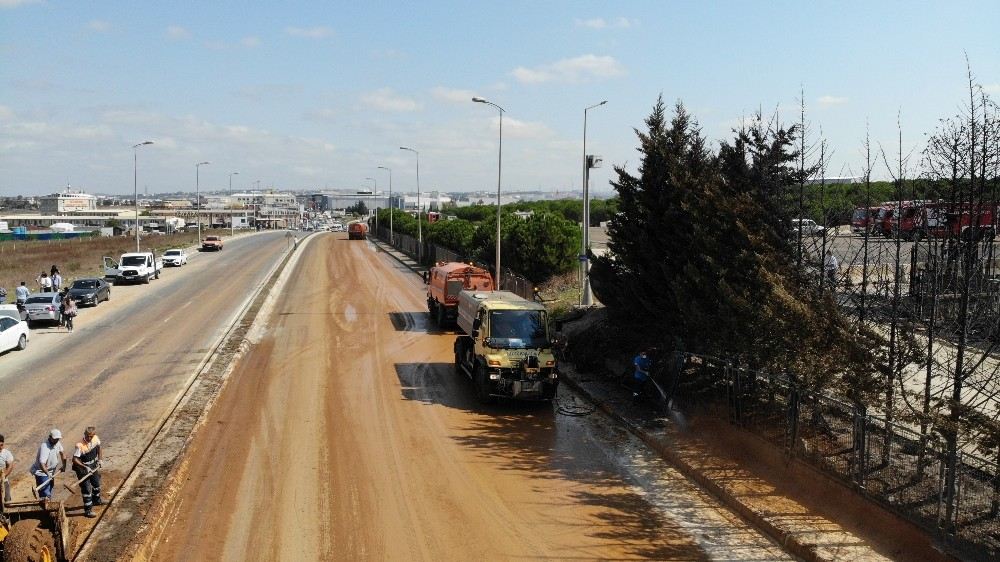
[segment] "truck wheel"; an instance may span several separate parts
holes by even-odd
[[[160,272],[158,269],[155,273],[155,279],[157,279],[157,281],[160,277]]]
[[[150,281],[150,277],[147,273],[142,279],[142,284],[148,284]]]
[[[495,397],[492,396],[489,391],[489,379],[486,370],[480,367],[476,371],[476,375],[474,379],[476,394],[478,401],[483,404],[490,404],[495,402]]]
[[[443,328],[446,322],[445,319],[445,312],[443,306],[438,305],[436,308],[436,322],[439,328]]]
[[[16,522],[11,528],[10,533],[4,541],[4,562],[55,562],[56,558],[55,553],[54,539],[50,532],[40,527],[40,521],[35,519],[27,519]]]

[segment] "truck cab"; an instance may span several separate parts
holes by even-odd
[[[456,371],[465,374],[473,381],[479,401],[489,403],[500,397],[505,397],[524,400],[551,400],[555,397],[559,382],[551,342],[548,335],[546,311],[542,305],[506,291],[462,291],[459,296],[458,313],[458,326],[463,333],[458,336],[454,345]]]

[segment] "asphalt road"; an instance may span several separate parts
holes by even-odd
[[[146,444],[156,424],[205,357],[210,346],[229,325],[246,298],[278,260],[289,243],[285,230],[240,236],[227,241],[224,251],[202,254],[195,251],[186,267],[168,269],[148,285],[113,286],[111,300],[93,308],[81,309],[72,335],[57,326],[32,329],[28,349],[0,355],[0,432],[6,436],[6,446],[16,456],[14,499],[30,499],[28,468],[38,445],[53,427],[61,429],[68,456],[87,425],[96,425],[106,449],[108,488],[112,487]],[[69,496],[59,485],[57,498]],[[79,505],[78,496],[70,505]]]
[[[152,560],[476,560],[531,559],[788,560],[782,550],[678,474],[599,414],[562,416],[558,405],[505,403],[484,407],[477,403],[468,381],[456,374],[452,363],[454,334],[430,329],[420,279],[365,241],[347,241],[345,235],[323,234],[311,238],[292,264],[288,282],[277,297],[254,346],[239,360],[226,386],[183,460],[175,499],[149,533],[158,537]],[[583,405],[562,388],[562,411],[580,412]]]

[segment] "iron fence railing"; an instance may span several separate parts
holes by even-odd
[[[439,262],[469,262],[488,270],[494,275],[493,266],[476,261],[467,256],[448,248],[425,241],[422,243],[412,236],[398,233],[394,233],[390,242],[390,234],[388,229],[380,227],[376,234],[379,239],[391,245],[424,266],[429,267]],[[523,276],[504,267],[499,278],[499,288],[513,292],[523,298],[531,300],[535,298],[535,284]]]
[[[997,459],[990,461],[965,452],[958,454],[953,515],[948,521],[947,458],[944,442],[933,432],[922,434],[912,428],[869,413],[864,407],[823,393],[811,392],[797,383],[794,375],[769,373],[742,368],[717,357],[677,352],[662,376],[671,379],[662,381],[682,397],[710,400],[726,396],[726,413],[731,423],[753,432],[785,450],[788,455],[800,458],[919,524],[937,533],[978,557],[997,558],[1000,553],[1000,472]]]

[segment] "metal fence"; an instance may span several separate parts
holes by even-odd
[[[997,460],[990,461],[964,452],[958,456],[953,516],[947,521],[948,492],[946,487],[947,457],[943,442],[933,433],[920,434],[917,430],[868,413],[864,407],[821,393],[810,392],[797,383],[794,375],[766,373],[737,367],[723,359],[696,354],[676,353],[666,376],[673,379],[666,384],[677,389],[679,396],[710,398],[726,395],[726,411],[731,423],[747,429],[849,485],[864,495],[877,500],[902,515],[979,557],[997,558],[1000,554],[1000,473]]]
[[[422,245],[415,237],[394,232],[391,243],[388,228],[378,228],[377,237],[414,259],[421,265],[429,267],[439,262],[465,262],[472,263],[494,274],[494,267],[474,260],[465,255],[445,247],[423,241]],[[499,287],[504,290],[510,291],[526,299],[531,300],[535,299],[535,285],[525,277],[507,268],[502,268],[502,273],[499,277]]]

